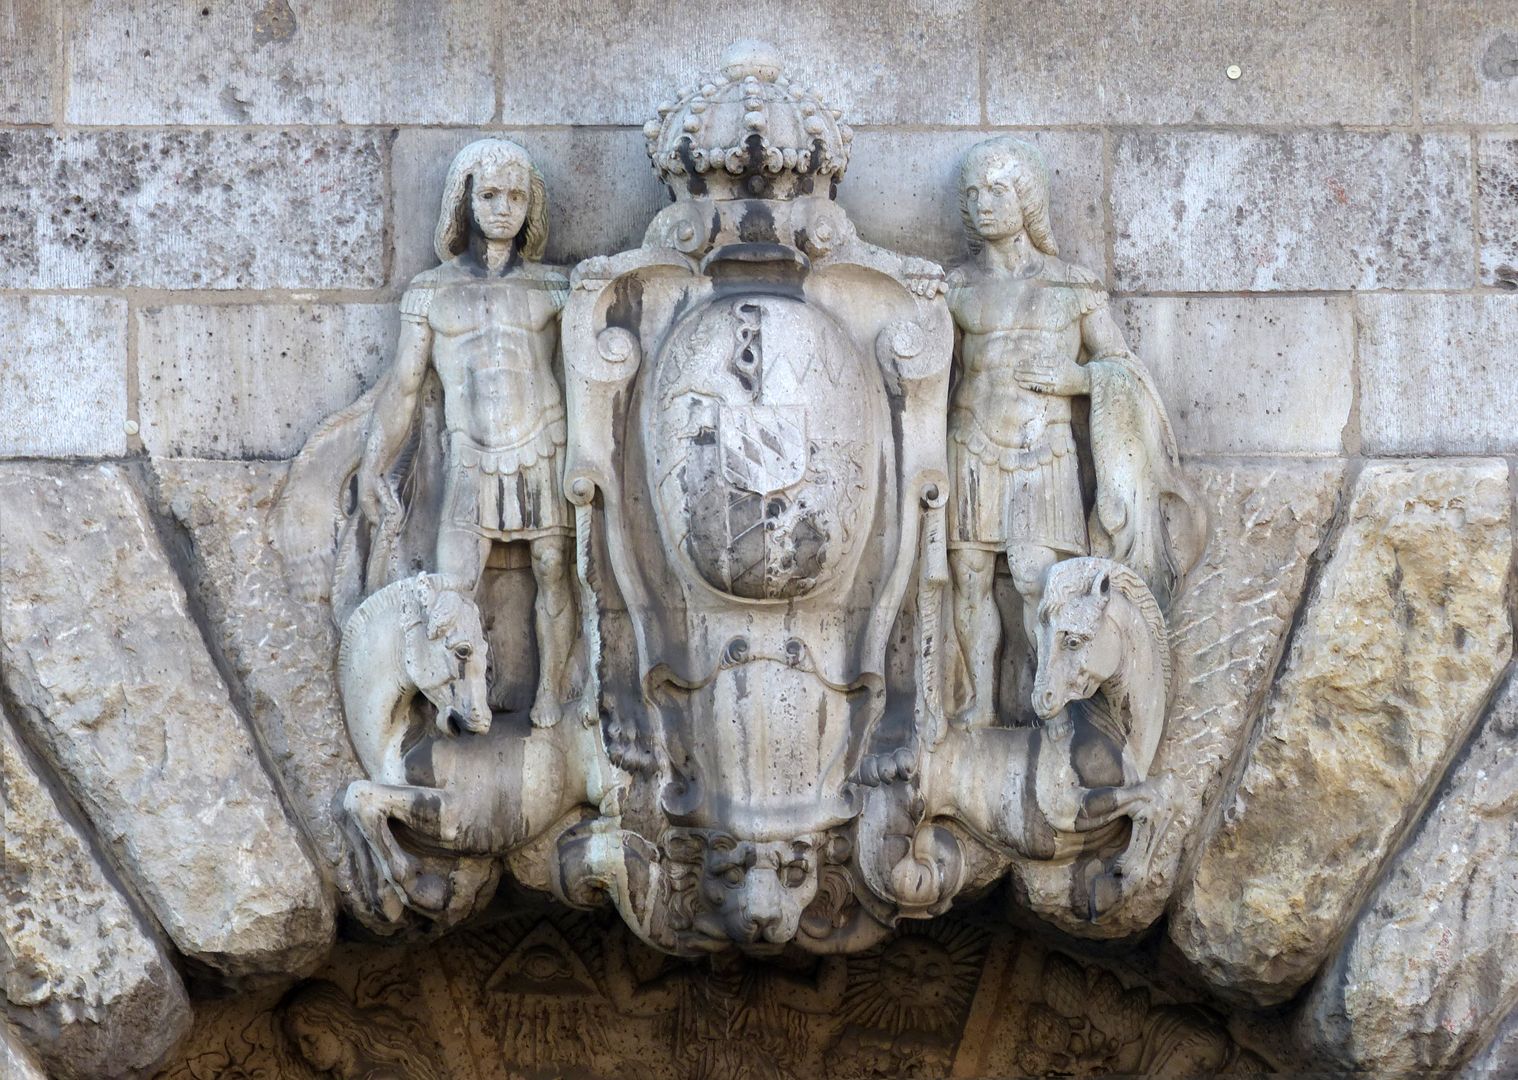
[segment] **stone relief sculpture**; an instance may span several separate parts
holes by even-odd
[[[853,136],[836,111],[786,76],[768,45],[735,45],[720,71],[663,106],[645,128],[650,159],[674,197],[635,250],[585,260],[567,277],[543,265],[546,191],[524,150],[497,138],[466,146],[449,170],[435,244],[441,263],[407,288],[396,364],[378,388],[312,438],[286,488],[339,492],[330,596],[343,632],[339,671],[349,732],[367,776],[341,794],[369,894],[357,907],[377,930],[442,929],[482,909],[504,874],[577,907],[610,903],[643,942],[673,954],[861,951],[1019,867],[1043,881],[1033,907],[1062,904],[1078,925],[1102,918],[1138,889],[1166,819],[1166,780],[1148,775],[1165,725],[1170,667],[1163,608],[1200,548],[1204,521],[1181,474],[1163,406],[1115,328],[1094,275],[1058,261],[1049,227],[1047,177],[1030,146],[998,138],[968,154],[961,200],[977,254],[956,273],[864,243],[835,199]],[[1000,620],[990,589],[998,557],[1009,565],[1036,660],[1032,727],[995,710]],[[499,578],[523,546],[535,586],[533,650],[503,646]],[[1088,525],[1076,457],[1086,446],[1098,477]],[[533,685],[529,708],[503,708],[503,682]],[[1074,397],[1090,396],[1089,444],[1078,435]],[[961,376],[950,397],[956,319],[963,330]]]
[[[279,1007],[280,1027],[299,1059],[317,1075],[334,1080],[442,1080],[442,1075],[427,1055],[416,1048],[383,1008],[360,1009],[340,988],[324,980],[312,980],[295,987]]]
[[[1109,555],[1138,572],[1163,606],[1201,551],[1205,519],[1179,467],[1169,420],[1146,372],[1125,346],[1095,274],[1059,260],[1049,214],[1049,178],[1042,157],[1034,146],[1007,136],[978,143],[965,157],[960,176],[960,204],[973,256],[950,277],[949,301],[962,336],[960,375],[949,410],[949,454],[953,488],[949,544],[955,591],[955,626],[969,676],[969,699],[959,719],[983,727],[995,719],[995,680],[1002,625],[991,594],[996,559],[1004,557],[1023,604],[1022,620],[1032,643],[1045,579],[1057,560],[1090,553]],[[1072,427],[1072,398],[1090,396],[1090,451],[1095,461],[1097,492],[1088,535]]]
[[[374,533],[365,581],[368,591],[397,571],[395,546],[405,511],[389,477],[408,435],[428,376],[436,377],[441,389],[444,481],[436,511],[434,569],[452,589],[471,595],[478,586],[493,542],[527,541],[538,594],[533,609],[540,669],[531,713],[534,725],[556,723],[575,627],[570,576],[571,516],[560,487],[566,431],[562,398],[553,370],[565,280],[540,264],[547,242],[547,198],[542,178],[522,148],[504,139],[483,139],[461,150],[450,167],[434,243],[441,265],[414,278],[401,302],[402,329],[395,364],[373,405],[366,448],[356,479],[358,504]],[[437,479],[416,468],[415,484],[435,484]]]

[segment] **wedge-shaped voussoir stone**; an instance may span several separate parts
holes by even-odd
[[[168,955],[106,873],[80,823],[54,797],[30,752],[21,745],[6,715],[0,709],[0,790],[3,794],[3,866],[0,870],[0,998],[6,1017],[40,1054],[50,1074],[57,1079],[128,1075],[155,1065],[190,1027],[191,1015],[185,991]],[[0,1067],[5,1078],[18,1074]]]
[[[1361,472],[1339,541],[1307,606],[1238,781],[1224,796],[1215,827],[1203,844],[1171,915],[1170,937],[1196,969],[1224,995],[1265,1004],[1284,1001],[1311,978],[1353,916],[1379,868],[1395,847],[1469,729],[1511,652],[1511,629],[1504,600],[1512,543],[1507,467],[1498,459],[1374,463]]]
[[[1379,1076],[1424,1075],[1451,1070],[1479,1049],[1496,1021],[1518,1004],[1518,889],[1514,889],[1513,852],[1518,851],[1518,681],[1510,679],[1408,845],[1396,855],[1359,916],[1341,951],[1316,983],[1301,1016],[1298,1033],[1305,1046],[1320,1059]]]
[[[287,466],[282,462],[237,462],[155,459],[156,493],[165,514],[188,534],[191,580],[205,610],[210,630],[247,694],[250,718],[282,779],[293,811],[301,817],[319,860],[344,894],[356,894],[335,794],[363,775],[347,737],[335,670],[340,638],[326,604],[297,599],[287,587],[284,563],[264,526]]]
[[[228,976],[311,970],[323,959],[334,937],[334,912],[328,888],[307,856],[189,611],[185,592],[160,543],[145,501],[122,466],[15,462],[0,466],[0,666],[19,711],[14,718],[63,780],[107,849],[181,952]]]

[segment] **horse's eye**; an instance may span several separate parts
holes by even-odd
[[[473,649],[469,643],[461,643],[453,649],[455,655],[461,660],[468,660],[472,655]]]
[[[1072,650],[1080,648],[1085,644],[1085,640],[1082,636],[1066,634],[1064,642],[1065,647]]]

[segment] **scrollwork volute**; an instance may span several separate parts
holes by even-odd
[[[349,728],[367,776],[342,793],[369,895],[349,899],[370,928],[438,930],[480,911],[504,872],[573,906],[613,905],[638,938],[667,953],[859,952],[879,945],[903,919],[928,919],[1012,870],[1033,909],[1080,933],[1149,885],[1146,865],[1166,824],[1167,778],[1149,775],[1165,728],[1170,669],[1164,611],[1203,540],[1161,401],[1114,327],[1096,276],[1058,260],[1048,217],[1047,175],[1031,146],[997,138],[970,151],[959,193],[975,254],[954,274],[866,243],[833,197],[847,170],[852,134],[837,112],[785,74],[773,49],[748,41],[644,126],[650,158],[673,195],[637,249],[585,260],[566,276],[542,264],[547,193],[525,150],[497,138],[470,145],[453,163],[437,234],[440,264],[406,290],[398,359],[380,388],[312,441],[290,484],[347,486],[331,595],[344,633],[339,667]],[[1001,616],[993,595],[999,559],[1011,570],[1030,660],[1000,663]],[[1096,502],[1084,504],[1077,455],[1095,462]],[[1090,396],[1090,424],[1082,428],[1071,400]],[[531,619],[528,647],[504,629]],[[500,585],[513,572],[535,592]]]

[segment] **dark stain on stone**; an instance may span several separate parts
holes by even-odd
[[[1506,81],[1518,76],[1518,38],[1506,33],[1501,33],[1491,42],[1482,58],[1481,69],[1483,75],[1486,79],[1494,81]]]
[[[260,12],[255,16],[253,40],[255,49],[267,44],[285,42],[294,37],[298,29],[298,22],[287,0],[268,0]]]

